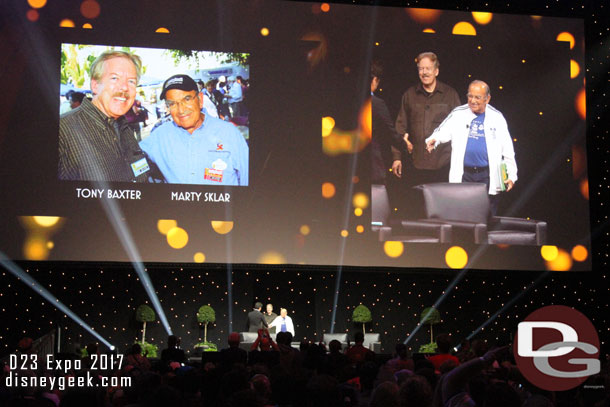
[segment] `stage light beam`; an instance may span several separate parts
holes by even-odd
[[[56,297],[16,264],[2,252],[0,250],[0,263],[8,272],[12,274],[37,293],[44,298],[57,309],[64,313],[88,332],[111,350],[113,350],[114,346],[104,338],[65,305]]]

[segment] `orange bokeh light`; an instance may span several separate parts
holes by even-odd
[[[86,18],[93,19],[97,18],[100,14],[101,9],[99,3],[95,0],[86,0],[81,3],[80,10],[81,14]]]
[[[363,137],[370,141],[372,137],[372,103],[370,98],[365,103],[361,109],[359,116],[359,121]]]
[[[214,231],[217,233],[222,235],[230,233],[233,229],[234,225],[234,221],[211,221],[211,225]]]
[[[577,112],[581,119],[585,120],[586,118],[586,94],[584,86],[578,93],[575,100],[575,107]]]
[[[579,75],[580,71],[580,66],[574,59],[570,60],[570,75],[571,79],[573,79],[577,77]]]
[[[475,36],[477,35],[476,30],[473,25],[467,22],[462,21],[455,24],[452,30],[452,34],[457,35],[464,35]]]
[[[434,29],[430,28],[426,28],[422,31],[425,33],[436,33],[436,31]]]
[[[587,200],[589,200],[589,188],[588,179],[583,179],[580,184],[580,191],[583,197]]]
[[[258,259],[258,263],[265,264],[281,264],[286,263],[286,259],[285,258],[281,253],[271,250],[261,254]]]
[[[491,22],[492,18],[493,18],[493,14],[488,12],[472,12],[473,19],[479,24],[481,25],[485,25]]]
[[[442,12],[441,10],[430,9],[418,8],[405,8],[407,14],[415,21],[422,24],[430,24],[434,22],[438,19]]]
[[[578,179],[582,176],[586,169],[586,162],[585,153],[583,147],[578,145],[572,145],[572,174],[574,179]]]
[[[336,190],[334,184],[329,182],[326,182],[322,184],[322,196],[327,199],[329,199],[335,196]]]
[[[187,244],[189,239],[188,234],[185,230],[179,227],[174,227],[167,232],[166,239],[169,246],[175,249],[180,249],[184,248]]]
[[[572,257],[575,261],[582,262],[586,260],[588,256],[588,250],[582,245],[578,245],[574,246],[571,252]]]
[[[572,267],[573,263],[571,255],[564,250],[559,248],[557,255],[554,260],[546,262],[547,269],[554,271],[569,271]]]
[[[330,5],[327,3],[322,3],[320,7],[320,9],[324,12],[329,12],[330,8]]]
[[[167,29],[168,28],[163,27],[160,27],[154,32],[159,33],[164,33],[166,34],[171,32]]]
[[[38,11],[34,9],[27,10],[26,17],[29,21],[34,22],[38,20],[39,18],[39,13]]]
[[[61,19],[59,26],[65,28],[73,28],[75,27],[75,23],[72,20],[68,19],[63,19],[62,21]]]
[[[384,251],[387,256],[392,258],[396,258],[402,255],[404,251],[404,244],[403,242],[395,241],[385,241],[383,247]]]
[[[569,42],[570,46],[569,44],[570,49],[573,49],[575,44],[575,39],[573,35],[571,33],[567,32],[563,32],[557,35],[556,40],[558,41],[562,41]]]
[[[28,237],[24,243],[23,249],[23,253],[26,259],[29,260],[39,261],[47,259],[49,255],[49,249],[47,246],[47,241],[41,236],[36,235]]]
[[[448,266],[453,269],[462,269],[467,265],[468,261],[468,255],[466,251],[461,247],[457,246],[453,246],[446,251],[445,256],[445,261]]]
[[[44,7],[46,5],[47,1],[48,0],[28,0],[28,4],[31,5],[29,6],[35,9]]]

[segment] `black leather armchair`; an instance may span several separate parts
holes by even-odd
[[[403,220],[389,221],[390,209],[389,201],[385,185],[381,185],[373,184],[371,193],[372,199],[372,227],[373,231],[378,233],[379,241],[396,241],[418,243],[449,243],[451,239],[452,228],[449,224],[425,222],[415,220]]]
[[[477,183],[435,183],[421,185],[414,187],[422,191],[427,219],[424,221],[436,224],[447,224],[453,226],[453,235],[462,234],[478,244],[542,245],[546,243],[547,227],[546,222],[521,218],[491,216],[487,188],[485,184]]]

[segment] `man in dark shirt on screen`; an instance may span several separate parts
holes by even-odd
[[[147,161],[134,136],[134,132],[123,116],[135,104],[136,88],[140,75],[142,63],[138,56],[124,51],[105,51],[91,64],[91,89],[94,97],[90,102],[86,97],[80,106],[60,117],[59,142],[59,179],[66,180],[134,182],[146,182],[149,168]]]
[[[440,63],[437,56],[432,52],[423,52],[418,55],[416,59],[418,75],[420,82],[416,85],[411,87],[403,94],[401,106],[395,125],[397,131],[404,139],[407,145],[407,151],[411,156],[413,165],[408,174],[404,174],[408,179],[407,184],[410,186],[434,182],[447,182],[451,149],[449,145],[445,145],[442,149],[438,149],[431,154],[427,153],[425,140],[453,109],[461,104],[457,92],[450,86],[438,80]],[[393,149],[393,174],[400,178],[402,174],[402,166],[405,158],[399,150]]]

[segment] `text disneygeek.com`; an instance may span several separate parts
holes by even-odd
[[[81,360],[56,360],[52,354],[40,359],[36,354],[18,355],[11,354],[9,365],[10,370],[5,378],[5,387],[10,388],[34,388],[39,387],[62,391],[68,388],[78,387],[82,388],[109,387],[119,387],[123,388],[131,386],[131,377],[121,377],[113,376],[114,372],[120,370],[123,360],[123,355],[91,355],[89,366],[84,369]]]

